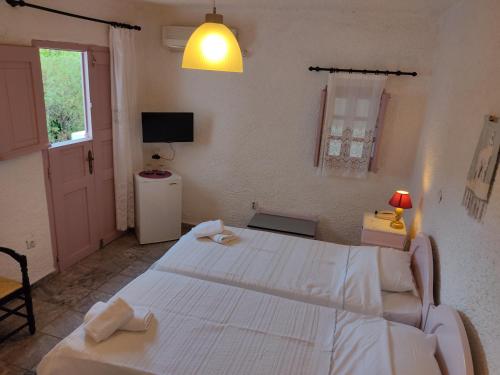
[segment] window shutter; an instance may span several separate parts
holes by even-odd
[[[370,159],[369,171],[374,173],[378,172],[379,168],[378,162],[379,160],[379,154],[384,125],[386,112],[387,108],[391,95],[384,90],[381,97],[379,110],[373,143],[373,150],[371,160]]]
[[[0,45],[0,161],[48,148],[48,138],[46,124],[41,67],[37,48],[32,47]]]

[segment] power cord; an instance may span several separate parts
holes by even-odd
[[[175,150],[172,144],[170,143],[167,144],[170,146],[171,152],[171,156],[168,158],[166,158],[157,153],[156,153],[152,155],[152,159],[157,160],[161,159],[169,161],[173,161],[175,158]]]

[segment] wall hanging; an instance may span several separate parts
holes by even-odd
[[[466,208],[469,215],[480,222],[485,212],[494,181],[498,164],[500,145],[500,128],[498,118],[493,116],[487,116],[481,134],[479,141],[475,151],[471,166],[468,173],[465,191],[463,199],[463,204]]]

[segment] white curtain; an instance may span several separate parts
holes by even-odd
[[[134,191],[133,174],[142,167],[142,159],[140,121],[137,99],[137,82],[135,40],[135,31],[125,29],[110,27],[110,35],[111,95],[112,103],[113,141],[114,175],[117,230],[123,230],[134,226]]]
[[[383,76],[342,73],[329,74],[325,121],[323,129],[321,152],[321,170],[323,175],[331,175],[362,178],[367,176],[373,149],[373,143],[382,93],[384,89],[387,77]]]

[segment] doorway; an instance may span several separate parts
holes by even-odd
[[[59,269],[63,270],[113,240],[120,234],[116,229],[114,194],[110,75],[109,52],[107,48],[63,43],[37,42],[41,61],[47,122],[47,129],[50,145],[46,155],[49,200],[52,230],[56,248],[56,258]]]

